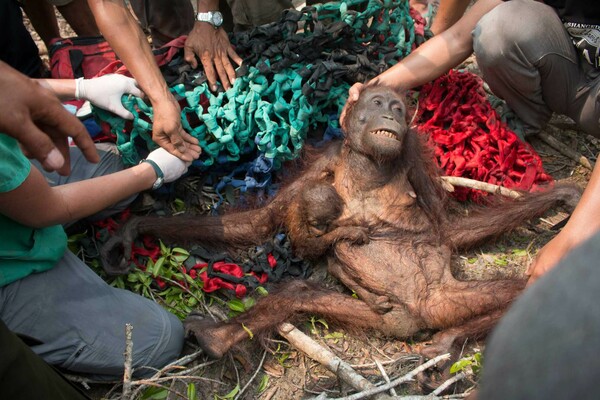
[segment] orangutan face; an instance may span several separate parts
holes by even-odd
[[[345,128],[348,142],[353,149],[377,159],[385,160],[399,156],[402,150],[404,138],[407,131],[406,110],[402,97],[392,90],[385,87],[366,87],[362,92],[356,104],[349,110],[348,123]]]

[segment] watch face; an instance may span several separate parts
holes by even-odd
[[[223,21],[223,17],[221,13],[221,12],[217,12],[219,11],[213,13],[213,17],[212,19],[214,26],[218,27],[222,25]]]
[[[163,185],[164,181],[164,178],[159,176],[153,185],[152,189],[155,190],[159,188]]]

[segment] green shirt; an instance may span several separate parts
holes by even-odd
[[[0,287],[21,279],[33,273],[45,271],[51,269],[64,254],[67,244],[67,238],[62,226],[58,225],[40,229],[31,228],[15,221],[0,213]],[[8,192],[19,187],[29,175],[31,168],[31,164],[21,151],[15,139],[0,133],[0,193]]]

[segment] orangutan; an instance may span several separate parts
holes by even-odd
[[[467,212],[457,210],[442,188],[433,156],[423,143],[420,135],[408,128],[404,101],[398,94],[384,87],[371,87],[363,90],[357,102],[348,110],[344,128],[346,135],[343,141],[333,143],[307,163],[308,167],[266,206],[258,209],[215,217],[138,218],[127,226],[122,237],[115,238],[102,253],[114,259],[115,247],[123,239],[126,259],[132,239],[139,234],[148,234],[169,240],[236,247],[261,243],[282,229],[289,233],[294,250],[305,258],[327,257],[329,272],[357,294],[357,298],[301,280],[290,281],[262,300],[247,312],[226,322],[216,323],[194,315],[185,320],[186,329],[194,334],[204,350],[212,357],[220,357],[238,342],[248,337],[248,329],[257,335],[301,313],[315,314],[348,326],[374,330],[399,338],[408,338],[423,330],[437,330],[431,351],[446,351],[457,337],[478,336],[487,332],[525,285],[523,278],[488,281],[460,281],[453,277],[450,267],[452,252],[466,249],[496,237],[562,203],[575,206],[581,191],[574,186],[557,184],[552,190],[524,195],[519,200],[501,199],[488,206],[472,208]]]

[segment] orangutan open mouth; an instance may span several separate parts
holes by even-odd
[[[395,132],[384,130],[377,130],[375,131],[371,131],[370,133],[375,135],[382,136],[399,141],[399,139]]]

